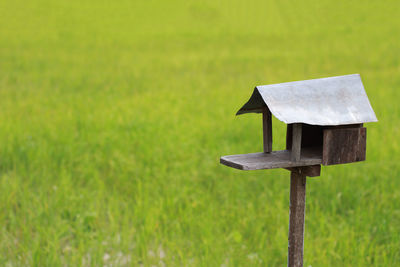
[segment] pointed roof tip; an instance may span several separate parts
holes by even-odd
[[[376,122],[377,119],[369,101],[362,83],[360,74],[352,74],[348,75],[338,76],[324,78],[275,84],[268,85],[256,86],[249,100],[237,111],[236,115],[240,115],[246,113],[260,113],[266,105],[275,117],[286,123],[303,123],[315,125],[335,125],[354,124],[370,122]]]

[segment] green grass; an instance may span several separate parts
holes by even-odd
[[[40,1],[4,0],[0,3],[0,266],[282,266],[286,265],[289,200],[289,172],[282,170],[242,172],[219,165],[219,155],[261,151],[261,122],[259,114],[234,118],[235,112],[249,97],[255,85],[356,73],[360,73],[379,122],[368,124],[367,162],[323,168],[321,177],[309,179],[307,190],[307,208],[305,242],[305,266],[400,266],[400,104],[400,38],[400,1],[209,1],[200,3],[196,1]],[[284,147],[284,124],[274,119],[274,149]]]

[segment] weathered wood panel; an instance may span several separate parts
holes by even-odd
[[[311,166],[295,167],[284,168],[292,172],[297,172],[297,173],[305,175],[309,177],[315,177],[320,176],[321,172],[321,165],[315,165]]]
[[[301,159],[297,162],[293,162],[291,159],[291,150],[273,151],[270,153],[255,153],[234,155],[224,156],[220,158],[220,163],[225,165],[231,167],[242,170],[254,170],[265,169],[284,168],[305,166],[321,164],[322,160],[322,154],[321,150],[317,149],[311,149],[307,148],[302,150],[301,155]]]
[[[325,126],[322,128],[327,129],[335,129],[352,128],[359,128],[363,127],[363,123],[359,123],[361,124],[348,124],[344,125],[330,126]]]
[[[324,129],[324,140],[323,147],[322,164],[327,165],[341,164],[362,161],[364,161],[366,156],[366,128],[363,127],[359,128],[328,129]]]
[[[268,108],[265,108],[263,111],[263,151],[267,153],[272,151],[272,118],[271,113]]]
[[[291,172],[290,191],[290,211],[289,226],[288,249],[288,267],[303,267],[303,256],[304,234],[305,214],[306,192],[306,175],[296,172]]]
[[[322,126],[316,125],[302,124],[302,136],[301,147],[311,147],[318,146],[322,147],[323,141],[323,129],[332,129],[353,128],[358,128],[363,127],[363,124],[353,124],[334,126]],[[288,124],[286,134],[286,149],[290,150],[292,145],[293,124]]]

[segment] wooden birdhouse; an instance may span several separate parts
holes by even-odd
[[[249,170],[298,167],[323,164],[327,165],[349,163],[365,160],[366,150],[366,129],[362,123],[378,121],[370,104],[359,75],[354,74],[342,76],[269,85],[257,86],[247,103],[238,111],[237,115],[248,113],[263,113],[263,132],[264,152],[248,154],[225,156],[221,157],[221,163],[238,169]],[[281,121],[287,124],[286,150],[272,151],[272,125],[271,114]]]
[[[359,74],[341,76],[260,86],[256,87],[247,103],[238,111],[237,115],[248,113],[262,113],[263,129],[263,152],[246,154],[224,156],[219,160],[223,165],[243,170],[256,170],[263,169],[284,168],[291,171],[291,182],[288,266],[302,266],[303,258],[303,242],[306,176],[320,176],[320,165],[343,164],[366,160],[366,129],[362,123],[376,122],[377,119],[366,94]],[[287,124],[286,139],[286,150],[272,151],[272,124],[271,115]]]

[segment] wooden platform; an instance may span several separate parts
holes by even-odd
[[[262,153],[264,152],[257,153],[243,154],[223,156],[220,159],[220,163],[225,165],[231,167],[242,170],[255,170],[264,169],[285,168],[307,166],[314,165],[318,165],[322,163],[322,153],[321,149],[315,148],[303,148],[301,152],[301,156],[299,161],[295,162],[291,161],[291,151],[289,150],[274,151],[269,153]]]

